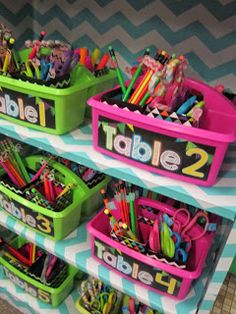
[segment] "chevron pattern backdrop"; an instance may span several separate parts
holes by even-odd
[[[211,84],[222,83],[227,87],[236,90],[236,1],[228,0],[190,0],[186,1],[178,0],[91,0],[87,1],[79,0],[48,0],[20,1],[9,0],[7,1],[0,1],[1,7],[0,13],[1,21],[12,27],[15,35],[18,39],[18,47],[22,45],[27,38],[34,38],[43,28],[48,32],[48,38],[55,38],[70,41],[75,47],[84,46],[91,48],[98,47],[106,51],[108,45],[112,44],[117,52],[122,70],[125,71],[125,67],[133,64],[138,56],[143,54],[145,47],[151,47],[153,54],[159,47],[178,54],[185,54],[190,63],[189,76],[200,77]]]

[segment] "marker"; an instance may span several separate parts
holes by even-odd
[[[176,113],[182,115],[180,114],[184,114],[188,112],[192,107],[197,98],[196,96],[193,96],[191,97],[180,106],[176,112]]]
[[[85,61],[87,53],[87,48],[83,47],[81,48],[80,49],[80,63],[83,65],[85,65]]]
[[[204,101],[201,101],[199,102],[195,105],[194,105],[192,109],[188,112],[187,113],[186,115],[190,117],[192,117],[192,115],[194,111],[195,108],[203,108],[205,104]]]
[[[108,48],[111,56],[111,58],[114,63],[117,76],[118,80],[122,90],[123,95],[124,94],[126,93],[126,89],[123,79],[120,69],[118,65],[118,64],[114,50],[112,47],[113,46],[109,46]]]
[[[95,48],[92,54],[92,61],[93,67],[95,65],[100,55],[100,50],[97,48]]]
[[[108,54],[104,54],[101,59],[99,63],[96,68],[96,71],[99,70],[103,69],[106,65],[110,58]]]

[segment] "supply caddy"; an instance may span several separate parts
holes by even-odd
[[[115,289],[103,284],[99,279],[91,278],[93,277],[89,278],[81,282],[80,286],[81,294],[75,305],[78,311],[82,314],[93,313],[94,311],[99,314],[99,313],[103,313],[118,314],[122,312],[121,307],[123,298],[123,294]]]
[[[49,164],[54,175],[55,179],[54,188],[58,194],[64,189],[73,185],[73,188],[68,188],[67,194],[63,197],[56,200],[56,206],[51,206],[47,200],[40,197],[45,192],[42,179],[37,179],[21,189],[16,187],[6,179],[6,172],[1,168],[0,177],[0,207],[15,219],[29,228],[55,240],[60,240],[64,238],[79,225],[81,219],[85,219],[97,210],[98,203],[102,204],[102,197],[99,192],[101,188],[106,187],[110,179],[106,177],[96,185],[91,188],[88,187],[84,181],[63,165],[44,156],[37,155],[24,158],[26,169],[33,174],[39,173],[39,169],[42,169],[42,159],[45,164]],[[39,196],[32,193],[33,189],[39,191]],[[29,199],[26,199],[26,194]]]
[[[114,70],[111,70],[107,73],[99,77],[95,77],[89,70],[82,65],[78,64],[72,71],[69,79],[70,83],[69,87],[65,88],[57,88],[19,79],[0,75],[0,82],[1,92],[0,117],[15,123],[49,133],[58,135],[66,133],[79,126],[84,120],[86,105],[86,100],[93,95],[100,92],[105,89],[110,88],[117,82]],[[17,54],[21,61],[26,61],[31,49],[24,49]],[[63,82],[58,82],[56,86],[60,87]]]
[[[106,211],[102,211],[93,218],[87,225],[87,229],[91,236],[91,242],[92,256],[101,263],[107,267],[117,272],[122,276],[160,294],[167,295],[173,298],[182,299],[186,296],[190,288],[192,281],[201,275],[205,262],[207,256],[213,240],[214,232],[208,232],[195,221],[198,217],[191,220],[186,215],[185,209],[178,212],[178,216],[174,217],[175,209],[171,206],[167,204],[145,198],[140,198],[135,202],[136,212],[136,218],[138,222],[139,236],[139,241],[132,239],[128,236],[121,236],[114,231],[114,225],[118,226],[115,221],[120,223],[121,213],[119,209],[118,203],[114,201],[115,209],[110,211],[110,219],[103,219]],[[164,242],[164,238],[168,232],[164,229],[160,228],[160,235],[155,234],[155,239],[156,243],[151,245],[150,240],[154,241],[154,237],[150,238],[155,226],[154,222],[160,214],[166,214],[181,226],[187,228],[186,224],[191,226],[187,232],[188,243],[185,249],[188,251],[188,257],[185,263],[179,262],[178,255],[173,255],[175,259],[171,259],[164,254],[152,251],[159,241],[168,254],[171,249],[169,239]],[[181,234],[183,240],[186,235]]]
[[[144,108],[127,103],[122,102],[122,94],[121,90],[118,86],[111,90],[97,95],[89,99],[88,103],[92,108],[93,139],[94,147],[98,151],[135,166],[140,167],[146,170],[177,179],[200,185],[210,186],[214,184],[229,144],[236,140],[236,112],[234,104],[213,88],[199,81],[188,78],[183,83],[184,88],[195,92],[202,95],[205,104],[204,113],[201,118],[199,127],[189,126],[168,121],[159,119],[141,114]]]
[[[43,281],[40,282],[39,278],[31,274],[31,270],[24,265],[16,261],[16,260],[7,252],[0,257],[0,265],[1,263],[6,277],[10,280],[16,285],[23,289],[31,295],[48,304],[50,304],[54,307],[57,307],[69,294],[72,289],[74,284],[74,280],[76,276],[80,271],[73,266],[64,263],[64,269],[58,269],[56,277],[52,280],[50,284],[43,283]],[[26,240],[18,236],[11,241],[11,246],[18,250],[26,245]],[[35,264],[36,263],[40,264],[40,257],[37,257]]]

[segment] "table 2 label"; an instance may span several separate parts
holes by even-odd
[[[99,118],[98,139],[98,146],[106,150],[137,162],[148,165],[152,167],[182,175],[203,180],[207,180],[215,151],[215,147],[192,142],[181,138],[176,138],[142,129],[133,126],[100,116]]]

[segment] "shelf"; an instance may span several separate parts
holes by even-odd
[[[32,296],[19,287],[13,284],[10,280],[6,278],[3,272],[2,268],[0,268],[0,297],[8,302],[18,309],[23,313],[27,313],[32,314],[32,309],[35,313],[46,314],[50,313],[53,314],[76,314],[80,313],[76,310],[75,303],[79,296],[79,289],[75,288],[67,298],[56,308],[51,307],[51,305],[45,303]]]
[[[200,279],[195,282],[190,292],[185,300],[177,301],[157,294],[146,289],[123,278],[116,273],[104,267],[91,257],[90,242],[90,238],[86,231],[86,222],[81,225],[65,239],[62,241],[55,242],[26,228],[3,211],[0,211],[0,224],[20,235],[35,243],[39,246],[54,254],[87,273],[95,277],[99,278],[105,283],[136,298],[142,302],[166,314],[193,314],[199,303],[202,299],[205,292],[205,285],[213,270],[212,264],[206,267]]]
[[[207,188],[175,180],[148,172],[119,161],[104,155],[94,150],[92,143],[92,132],[90,123],[82,126],[82,127],[62,136],[51,135],[14,124],[0,118],[0,132],[3,134],[52,153],[80,163],[115,177],[126,180],[132,183],[173,198],[217,214],[232,220],[234,220],[236,215],[236,166],[235,162],[236,152],[236,144],[230,147],[221,170],[218,181],[213,187]]]

